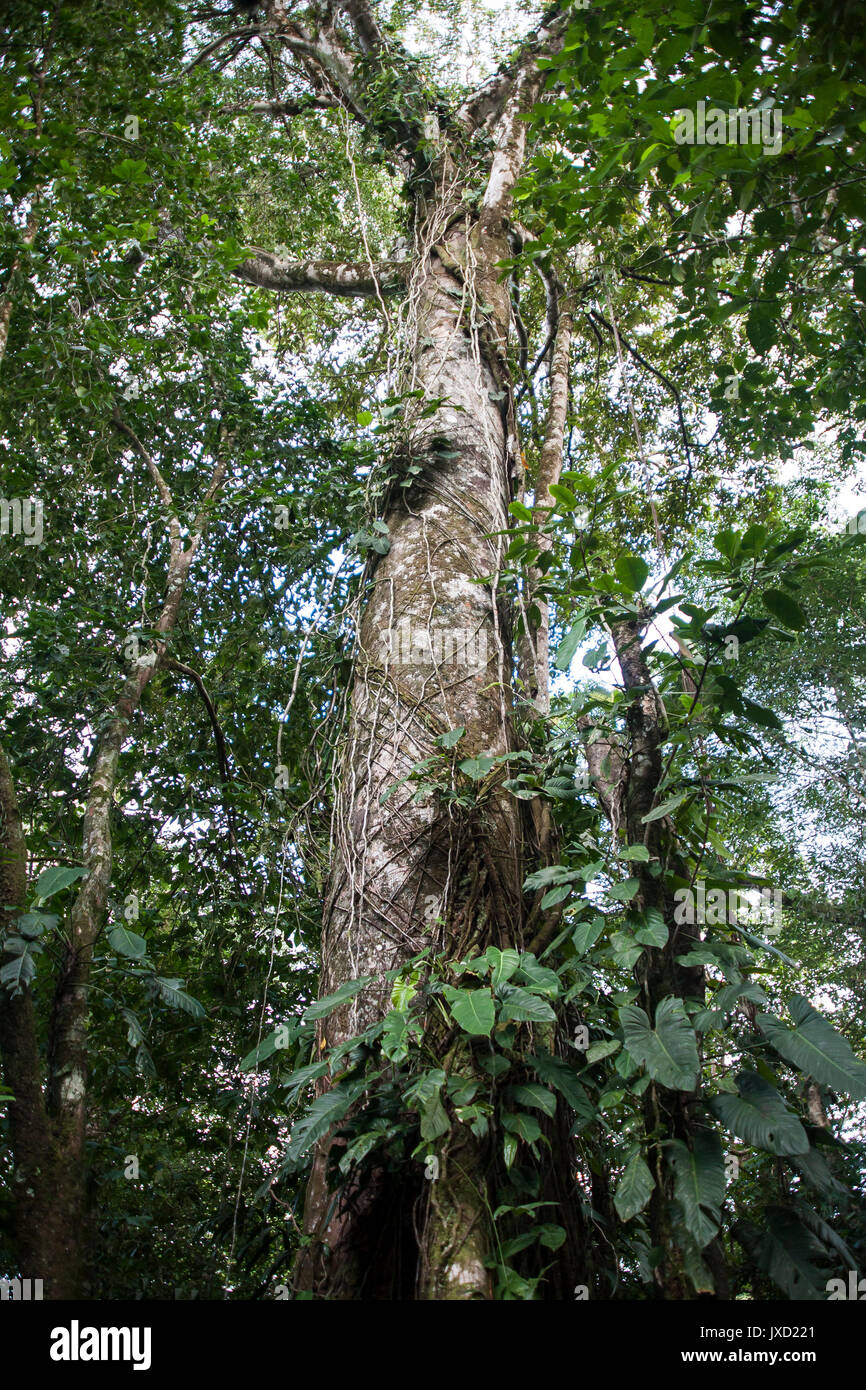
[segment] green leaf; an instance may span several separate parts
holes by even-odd
[[[326,1075],[329,1069],[329,1062],[325,1060],[308,1064],[292,1072],[285,1082],[287,1104],[291,1102],[306,1086]]]
[[[293,1126],[286,1152],[286,1161],[288,1165],[300,1158],[322,1138],[340,1120],[344,1117],[363,1086],[362,1082],[346,1088],[337,1086],[317,1097],[312,1103],[305,1115]]]
[[[576,622],[559,645],[554,664],[556,669],[560,671],[567,671],[572,661],[585,632],[586,626],[585,620],[581,619]]]
[[[738,532],[730,528],[722,528],[713,539],[713,546],[729,560],[734,561],[740,550],[741,538]],[[688,605],[682,605],[684,611],[688,611]]]
[[[147,954],[147,943],[143,937],[121,925],[116,925],[108,934],[108,943],[117,953],[131,959],[140,959]]]
[[[36,894],[40,899],[45,900],[51,897],[87,874],[88,870],[84,867],[75,867],[53,866],[41,871],[36,883]]]
[[[426,1101],[421,1112],[420,1129],[421,1138],[429,1144],[449,1131],[451,1127],[450,1121],[441,1100],[438,1092]]]
[[[648,848],[642,844],[635,844],[623,848],[619,850],[619,857],[630,862],[649,862],[650,858],[650,854]]]
[[[274,1055],[278,1051],[285,1051],[286,1025],[281,1025],[260,1042],[257,1046],[244,1057],[240,1063],[240,1070],[245,1072],[256,1069],[258,1064]],[[328,1062],[314,1064],[321,1067],[326,1071],[328,1067]],[[290,1076],[289,1081],[293,1080]]]
[[[369,975],[342,984],[335,992],[316,1001],[306,1008],[303,1015],[304,1021],[311,1021],[328,1016],[343,1004],[349,1001],[376,977]]]
[[[560,510],[569,511],[575,510],[578,505],[578,500],[574,493],[564,484],[552,484],[549,488],[550,494],[558,504]]]
[[[462,738],[467,730],[463,726],[450,730],[438,736],[436,740],[437,745],[444,749],[452,749]]]
[[[605,924],[604,919],[600,917],[595,917],[592,922],[579,922],[572,934],[572,941],[576,952],[578,956],[584,955],[595,943],[604,930]]]
[[[642,588],[649,575],[649,565],[640,557],[630,554],[617,556],[614,566],[617,577],[627,590],[631,592],[637,592]]]
[[[806,616],[796,601],[784,589],[770,588],[763,591],[761,597],[765,607],[785,626],[796,631],[802,629],[807,621]]]
[[[119,1012],[127,1024],[127,1039],[130,1045],[138,1047],[145,1041],[145,1034],[140,1021],[134,1011],[122,1005]]]
[[[654,821],[672,813],[675,810],[685,801],[690,794],[689,792],[684,792],[676,795],[661,803],[641,818],[643,824]]]
[[[783,1058],[819,1082],[858,1101],[866,1099],[866,1066],[856,1056],[848,1043],[810,1003],[804,996],[795,993],[786,1004],[795,1024],[793,1031],[772,1015],[759,1012],[756,1021],[770,1043]]]
[[[479,1036],[490,1036],[495,1020],[495,1003],[488,989],[461,990],[450,986],[445,986],[443,992],[448,1000],[452,1016],[457,1024],[466,1033]]]
[[[555,998],[561,993],[561,982],[556,972],[545,966],[540,965],[532,953],[525,952],[520,957],[520,969],[524,979],[532,990]]]
[[[537,995],[524,988],[507,986],[508,993],[500,1012],[500,1022],[513,1021],[517,1022],[526,1021],[545,1023],[555,1021],[555,1013],[549,1004]]]
[[[539,1123],[533,1116],[519,1112],[514,1114],[508,1113],[502,1115],[502,1126],[511,1133],[517,1135],[527,1143],[535,1143],[543,1136]]]
[[[538,1109],[550,1117],[554,1115],[556,1107],[556,1100],[554,1095],[548,1090],[535,1082],[509,1087],[507,1094],[509,1099],[522,1106]]]
[[[583,1087],[577,1079],[575,1072],[566,1062],[545,1052],[535,1054],[528,1054],[525,1059],[527,1063],[545,1083],[553,1087],[563,1096],[574,1111],[587,1118],[592,1118],[595,1112]]]
[[[717,1234],[726,1187],[724,1158],[721,1143],[716,1132],[700,1131],[694,1137],[692,1151],[680,1140],[670,1140],[668,1146],[668,1159],[674,1171],[674,1195],[683,1207],[685,1225],[700,1250]]]
[[[546,892],[541,901],[540,906],[543,910],[556,905],[563,901],[571,895],[574,887],[570,884],[564,884],[555,886]]]
[[[30,982],[36,973],[36,964],[31,950],[27,949],[27,943],[22,942],[20,938],[7,938],[4,944],[4,949],[9,953],[13,948],[13,943],[21,942],[24,949],[16,952],[13,958],[5,962],[0,969],[0,985],[9,989],[13,995],[23,990],[24,986]]]
[[[660,949],[666,945],[669,937],[669,930],[660,911],[655,908],[648,908],[634,927],[634,937],[637,942]]]
[[[458,766],[472,781],[479,781],[491,770],[494,764],[494,758],[488,755],[482,755],[476,758],[468,758],[461,761]]]
[[[696,1087],[699,1065],[696,1038],[685,1011],[682,1000],[668,996],[660,1002],[656,1010],[655,1029],[651,1029],[649,1017],[640,1007],[629,1005],[619,1010],[619,1017],[624,1031],[626,1047],[636,1061],[645,1066],[652,1078],[663,1085],[677,1090],[690,1091]]]
[[[732,1228],[734,1236],[748,1251],[760,1269],[771,1278],[789,1299],[796,1301],[822,1301],[826,1298],[825,1279],[811,1262],[817,1252],[815,1240],[796,1215],[788,1208],[769,1206],[763,1213],[768,1227],[763,1232],[751,1222],[737,1221]]]
[[[154,975],[152,979],[153,987],[167,1005],[171,1007],[184,1011],[194,1018],[206,1018],[206,1012],[201,1003],[185,992],[181,987],[182,982],[178,979],[165,979]]]
[[[494,987],[506,982],[518,969],[520,962],[520,954],[515,948],[508,948],[504,950],[494,947],[488,947],[483,956],[491,969],[491,980]]]
[[[531,510],[522,503],[518,501],[512,501],[508,507],[509,513],[524,522],[529,523],[533,522],[533,515]]]
[[[759,356],[765,353],[774,345],[777,328],[777,321],[771,307],[760,305],[752,308],[747,319],[746,332],[750,344]]]
[[[799,1119],[789,1109],[777,1090],[756,1073],[745,1071],[737,1076],[739,1095],[722,1093],[711,1098],[708,1102],[710,1109],[729,1129],[747,1142],[772,1153],[788,1156],[807,1153],[809,1149],[808,1137]]]
[[[628,1164],[618,1185],[613,1198],[614,1206],[621,1221],[626,1222],[642,1211],[649,1201],[656,1184],[649,1169],[640,1154],[636,1154]]]
[[[624,902],[628,902],[632,900],[638,892],[640,885],[639,880],[635,878],[629,878],[621,882],[614,884],[608,891],[607,896],[614,901]]]

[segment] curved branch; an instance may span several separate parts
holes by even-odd
[[[516,57],[497,73],[483,81],[464,101],[455,113],[454,120],[466,133],[471,134],[503,116],[516,87],[527,72],[535,67],[538,58],[550,55],[557,51],[570,18],[569,8],[556,2],[548,11],[537,28],[524,42]]]
[[[338,0],[338,8],[351,21],[360,48],[366,53],[374,53],[382,49],[385,45],[384,37],[368,0]]]
[[[259,33],[259,25],[254,25],[237,29],[227,34],[218,37],[208,44],[191,60],[180,70],[182,76],[206,60],[210,55],[229,42],[237,40],[247,41]]]

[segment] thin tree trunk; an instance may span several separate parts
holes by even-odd
[[[184,548],[171,494],[156,464],[129,427],[116,415],[114,423],[145,463],[170,516],[170,557],[164,605],[155,626],[160,636],[130,664],[116,706],[96,745],[83,823],[82,861],[88,869],[69,915],[62,960],[55,986],[48,1031],[47,1084],[43,1093],[41,1056],[30,989],[12,997],[0,990],[0,1048],[8,1083],[16,1094],[12,1140],[17,1170],[32,1174],[37,1153],[43,1154],[35,1181],[23,1188],[21,1255],[25,1275],[44,1279],[48,1298],[70,1298],[80,1293],[86,1164],[89,983],[94,950],[102,925],[112,870],[111,817],[120,752],[147,685],[165,655],[179,612],[192,560],[204,534],[210,505],[224,481],[226,436],[221,433],[221,452],[193,528],[189,545]],[[2,904],[23,904],[26,893],[25,848],[8,763],[0,761],[0,792],[3,814],[4,891]]]
[[[20,1277],[43,1280],[48,1297],[61,1298],[71,1296],[75,1285],[70,1276],[74,1263],[69,1236],[75,1230],[57,1197],[58,1151],[43,1094],[39,1039],[31,990],[28,984],[13,995],[0,983],[0,1059],[4,1083],[14,1095],[9,1107],[10,1146],[14,1157],[13,1176],[16,1253]],[[10,929],[14,935],[14,921],[25,907],[27,885],[26,846],[11,770],[4,751],[0,747],[0,941]],[[0,951],[0,964],[14,958]]]

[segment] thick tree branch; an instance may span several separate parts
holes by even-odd
[[[338,0],[337,7],[351,22],[361,50],[367,54],[381,51],[385,45],[385,40],[368,0]]]
[[[407,267],[404,262],[382,262],[374,264],[327,261],[289,261],[256,248],[256,254],[236,267],[234,273],[240,279],[259,288],[298,293],[327,293],[342,297],[370,297],[397,293],[406,287]]]
[[[292,117],[302,115],[313,110],[327,110],[340,109],[337,102],[321,96],[308,96],[303,98],[274,100],[264,100],[251,103],[225,104],[218,109],[225,114],[256,116]]]
[[[537,71],[537,59],[551,55],[558,50],[570,16],[568,9],[557,2],[545,15],[536,31],[527,38],[514,59],[497,73],[483,81],[464,101],[455,113],[454,122],[469,134],[486,127],[503,115],[519,81],[530,70]]]

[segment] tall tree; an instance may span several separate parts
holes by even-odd
[[[270,1280],[271,1221],[308,1177],[292,1284],[299,1297],[441,1299],[730,1296],[735,1287],[819,1297],[822,1276],[850,1251],[823,1218],[841,1210],[842,1147],[826,1118],[833,1096],[866,1097],[866,1069],[782,972],[786,994],[764,979],[767,959],[793,964],[735,904],[772,883],[771,826],[761,821],[764,855],[749,854],[730,804],[790,758],[779,715],[756,701],[761,664],[732,667],[742,643],[795,644],[827,565],[848,566],[861,532],[828,541],[753,466],[831,417],[843,443],[842,469],[856,454],[862,285],[858,192],[827,180],[825,142],[861,157],[855,123],[833,124],[858,83],[808,3],[787,14],[687,0],[669,16],[652,0],[623,17],[606,3],[514,8],[497,71],[473,88],[447,68],[448,41],[418,57],[426,7],[357,0],[264,0],[241,8],[154,5],[124,58],[110,45],[111,91],[82,59],[102,49],[76,6],[35,9],[4,41],[5,102],[14,126],[1,324],[12,486],[32,487],[31,453],[72,544],[48,574],[2,561],[10,594],[6,756],[0,762],[3,895],[0,1037],[15,1172],[18,1265],[64,1297],[84,1288],[87,1155],[108,1153],[101,1109],[135,1104],[138,1134],[157,1147],[160,1109],[183,1068],[176,1038],[143,1107],[133,1077],[110,1071],[105,1030],[119,1013],[141,1071],[152,1068],[138,1001],[161,999],[197,1019],[206,1011],[153,962],[194,957],[220,1037],[195,1047],[194,1124],[209,1144],[226,1114],[236,1160],[213,1220],[222,1280],[236,1291],[239,1244],[253,1285]],[[781,175],[769,148],[723,147],[719,170],[675,135],[674,109],[698,100],[705,84],[727,102],[787,96],[798,105]],[[725,1129],[761,1154],[759,1223],[726,1197]],[[50,644],[71,633],[87,706],[52,688]],[[245,1235],[247,1154],[262,1174],[272,1140],[285,1150],[259,1191],[264,1229]],[[152,924],[120,926],[112,881],[148,886]],[[834,331],[844,333],[843,365],[812,401],[804,378]],[[298,945],[322,948],[318,1000],[292,962]],[[34,400],[8,369],[17,353],[50,387]],[[197,874],[207,876],[211,926],[198,926]],[[234,975],[255,951],[255,986],[239,991]],[[431,11],[457,24],[468,8],[448,0]],[[48,731],[26,729],[31,702],[43,710]],[[82,69],[70,93],[60,78],[71,59]],[[699,444],[712,408],[719,440]],[[284,925],[289,880],[297,936]],[[785,1201],[766,1188],[771,1164]]]

